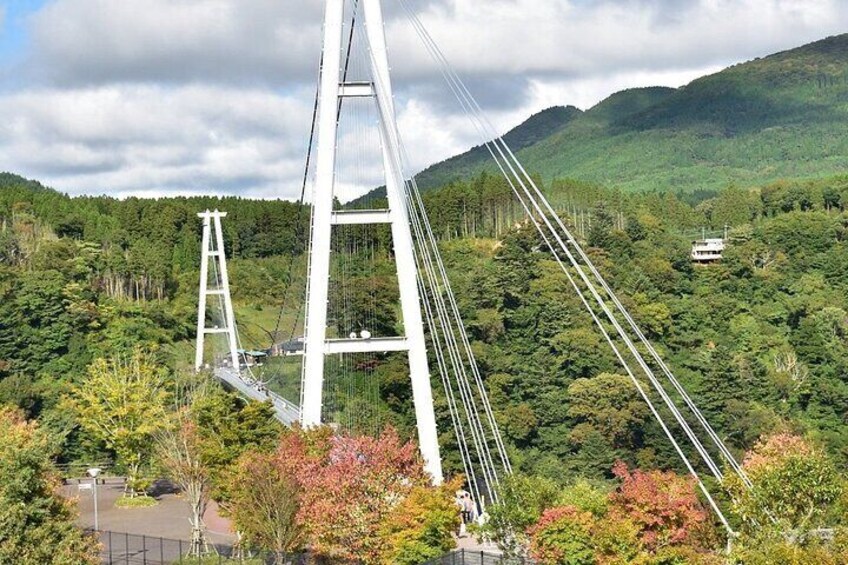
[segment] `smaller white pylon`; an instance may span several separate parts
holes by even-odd
[[[226,217],[226,213],[215,210],[211,213],[208,209],[197,216],[203,219],[202,252],[199,293],[196,349],[195,368],[199,372],[203,367],[205,337],[209,334],[226,334],[230,351],[230,361],[234,370],[238,371],[240,364],[238,352],[234,311],[231,298],[221,224],[221,218]],[[223,327],[206,328],[206,318],[207,300],[209,296],[218,296],[223,301]],[[219,287],[209,290],[209,268],[210,260],[214,262],[214,271],[217,275]]]

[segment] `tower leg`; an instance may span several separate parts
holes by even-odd
[[[235,370],[239,370],[240,362],[238,355],[238,351],[235,316],[230,290],[224,243],[221,222],[222,215],[216,210],[214,217],[214,222],[216,234],[216,247],[217,253],[216,257],[219,267],[219,273],[221,281],[221,290],[223,293],[226,322],[228,344],[230,351],[231,361]]]
[[[392,218],[391,224],[404,329],[409,345],[409,363],[419,444],[426,468],[437,484],[442,481],[441,461],[435,417],[418,288],[414,250],[406,204],[406,197],[400,150],[400,139],[397,130],[381,6],[379,0],[363,0],[366,30],[371,52],[372,73],[380,116],[383,160],[386,177],[387,197]]]
[[[325,11],[323,63],[320,89],[318,139],[315,185],[313,191],[307,314],[305,328],[303,387],[301,413],[301,422],[304,427],[321,425],[322,397],[324,374],[324,344],[326,336],[331,237],[332,226],[331,222],[336,155],[337,111],[338,105],[344,6],[343,0],[327,0]]]
[[[206,300],[207,296],[208,274],[210,231],[210,220],[209,211],[207,210],[205,215],[202,215],[203,221],[202,243],[201,254],[201,265],[199,291],[197,331],[195,366],[195,370],[200,371],[202,367],[203,363],[205,335]]]

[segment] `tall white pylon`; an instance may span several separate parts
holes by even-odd
[[[197,215],[203,219],[202,248],[202,257],[199,293],[195,368],[199,371],[203,366],[205,336],[209,334],[226,334],[232,366],[237,371],[240,365],[238,353],[235,320],[229,285],[221,221],[228,214],[216,210],[212,212],[208,210]],[[216,296],[223,304],[223,325],[210,328],[206,326],[206,316],[207,302],[209,296]],[[220,286],[209,290],[209,268],[211,260]]]
[[[327,0],[325,6],[323,61],[320,89],[317,156],[312,202],[312,228],[311,232],[301,416],[304,428],[321,424],[324,371],[324,359],[327,354],[406,351],[408,355],[419,442],[426,469],[437,483],[443,481],[417,279],[417,272],[406,204],[398,135],[393,104],[382,11],[380,0],[360,0],[370,58],[371,82],[343,83],[341,73],[341,58],[344,17],[344,0]],[[391,226],[405,336],[400,338],[326,339],[331,233],[334,225],[372,224],[387,223]],[[333,211],[337,133],[338,129],[337,108],[344,97],[369,97],[375,100],[380,118],[380,130],[389,209],[385,210]]]

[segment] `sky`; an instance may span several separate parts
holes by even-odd
[[[0,0],[0,170],[17,173],[71,194],[105,194],[117,197],[211,194],[266,198],[297,198],[300,192],[321,48],[323,0]],[[585,110],[618,90],[657,85],[676,87],[730,65],[848,31],[848,3],[843,0],[406,0],[502,133],[538,111],[554,105],[573,105]],[[481,139],[441,81],[441,75],[418,40],[399,0],[383,1],[400,132],[414,172],[479,143]],[[363,139],[377,144],[366,110],[351,111],[351,125],[340,134],[340,145],[358,148],[340,152],[338,181],[352,197],[380,183],[380,166],[362,166]]]

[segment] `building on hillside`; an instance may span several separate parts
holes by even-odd
[[[698,240],[692,242],[692,248],[690,256],[692,261],[699,263],[707,263],[716,261],[722,259],[722,253],[726,246],[724,238],[707,238]]]
[[[248,367],[255,366],[262,366],[267,356],[267,353],[263,351],[247,351],[240,349],[236,352],[238,352],[240,362]]]
[[[304,350],[304,337],[298,337],[287,341],[273,345],[269,351],[271,356],[281,356],[302,355]]]

